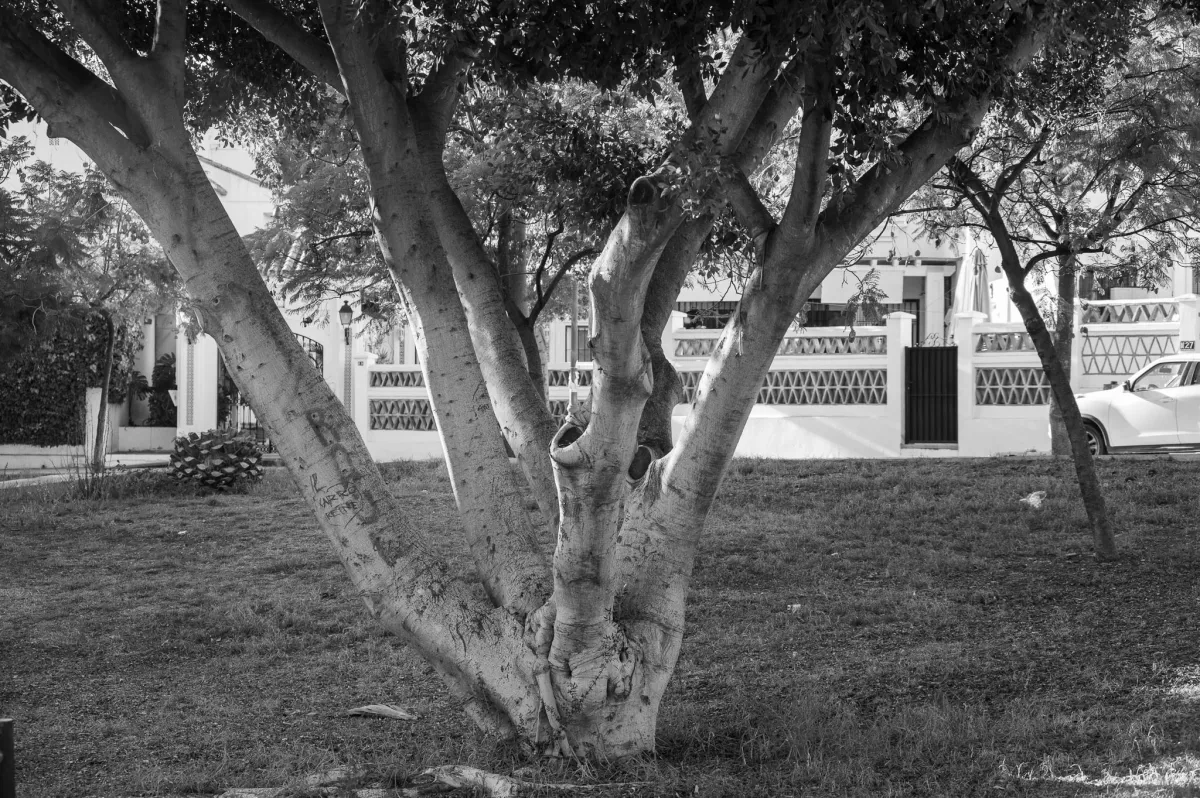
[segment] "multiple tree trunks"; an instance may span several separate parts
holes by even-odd
[[[241,394],[247,397],[372,614],[434,665],[471,716],[484,728],[575,756],[612,757],[653,750],[657,711],[679,653],[688,585],[704,520],[781,339],[810,293],[852,248],[967,142],[990,104],[987,92],[951,100],[900,144],[891,166],[871,168],[838,203],[827,203],[835,94],[826,66],[800,55],[790,63],[743,39],[708,97],[695,82],[689,87],[691,122],[681,146],[736,165],[712,190],[714,197],[736,195],[733,206],[758,246],[758,263],[698,387],[696,402],[677,445],[670,440],[670,412],[680,389],[657,343],[671,304],[711,223],[711,216],[688,217],[659,172],[633,181],[626,210],[591,269],[594,375],[590,401],[557,429],[529,373],[521,340],[504,307],[502,286],[440,166],[458,87],[475,55],[456,44],[426,79],[421,94],[409,96],[403,39],[371,31],[370,6],[320,0],[328,44],[259,0],[229,0],[229,6],[349,100],[369,173],[377,239],[413,324],[467,539],[486,599],[457,581],[426,544],[427,532],[392,498],[354,423],[295,341],[193,152],[182,116],[185,2],[162,1],[155,46],[145,57],[132,52],[82,0],[59,3],[65,17],[104,62],[114,86],[108,87],[32,31],[0,24],[0,74],[91,156],[142,215],[181,276],[202,329],[216,340]],[[803,110],[793,186],[783,217],[776,221],[746,180],[799,105]],[[1003,49],[1004,67],[1019,68],[1037,50],[1047,22],[1037,15],[1020,17]],[[529,511],[503,448],[507,440],[518,455],[530,489],[558,535],[552,563],[544,558],[540,521]],[[101,114],[97,92],[110,104]]]

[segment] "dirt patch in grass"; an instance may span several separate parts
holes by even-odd
[[[1196,539],[1198,464],[1163,460],[1105,461],[1099,467],[1120,534],[1121,562],[1100,566],[1091,559],[1084,517],[1068,466],[1045,459],[986,461],[736,462],[716,502],[695,574],[683,655],[661,715],[657,758],[583,769],[566,763],[533,763],[472,731],[428,666],[374,626],[284,472],[242,495],[195,495],[142,475],[96,499],[73,499],[68,487],[0,491],[0,714],[18,718],[19,793],[29,798],[217,793],[230,786],[279,786],[336,766],[364,767],[372,780],[398,778],[434,764],[463,763],[505,772],[529,766],[536,781],[645,782],[624,795],[1200,795],[1200,547]],[[411,512],[435,529],[445,557],[465,568],[449,484],[437,465],[397,465],[386,476]],[[375,701],[402,704],[422,716],[414,723],[349,718],[345,709]],[[1017,500],[1035,489],[1048,491],[1043,509],[1031,510]]]

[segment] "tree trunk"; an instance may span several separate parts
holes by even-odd
[[[679,222],[678,211],[659,209],[659,188],[650,178],[639,178],[630,189],[628,209],[592,269],[589,282],[594,313],[593,378],[590,410],[584,419],[573,414],[555,436],[550,448],[560,491],[561,520],[554,560],[554,594],[534,626],[538,653],[545,663],[541,676],[549,718],[574,753],[591,756],[620,756],[653,749],[654,723],[665,682],[647,678],[646,651],[613,616],[620,570],[616,557],[629,491],[646,477],[654,460],[653,452],[637,443],[638,422],[653,387],[652,365],[641,331],[642,306],[657,260]]]
[[[527,234],[525,222],[515,219],[510,210],[505,210],[498,219],[497,254],[497,271],[500,277],[504,306],[511,322],[516,330],[522,349],[529,378],[542,402],[546,405],[546,376],[535,333],[536,318],[529,312],[529,280],[524,268],[527,246]]]
[[[1077,278],[1076,261],[1074,255],[1060,256],[1057,277],[1058,300],[1057,315],[1053,338],[1055,353],[1062,366],[1069,385],[1071,375],[1071,352],[1074,335],[1074,304],[1076,296]],[[1069,456],[1072,451],[1070,440],[1059,402],[1057,393],[1051,392],[1050,422],[1052,455],[1057,456]]]
[[[110,392],[115,345],[115,325],[110,312],[104,309],[99,309],[105,324],[106,339],[100,389],[100,405],[96,425],[96,436],[93,451],[91,455],[91,473],[101,474],[105,468],[106,443],[108,420],[108,399]]]
[[[446,562],[429,548],[424,535],[387,488],[352,419],[295,340],[191,148],[182,120],[155,132],[156,147],[111,158],[102,150],[92,154],[142,217],[178,271],[203,331],[215,339],[235,382],[264,424],[304,499],[316,517],[369,611],[385,628],[405,639],[438,670],[466,711],[480,727],[503,735],[545,739],[548,727],[533,675],[537,660],[525,642],[522,615],[540,604],[548,591],[548,573],[530,522],[518,527],[512,521],[524,511],[520,493],[492,484],[500,476],[473,462],[469,444],[462,447],[458,479],[472,483],[467,494],[479,509],[464,508],[469,537],[483,536],[470,547],[492,603],[485,602],[447,572]],[[468,369],[463,380],[440,379],[457,375],[455,358],[474,357],[469,351],[441,350],[462,336],[444,336],[444,325],[425,324],[423,358],[440,411],[460,428],[460,417],[488,410],[485,396],[481,402]]]
[[[1115,561],[1117,554],[1112,528],[1090,450],[1087,445],[1082,419],[1065,369],[1055,347],[1055,343],[1040,314],[1032,297],[1024,285],[1024,274],[1019,265],[1014,267],[1006,262],[1004,266],[1012,297],[1038,354],[1053,394],[1062,411],[1082,499],[1092,528],[1094,552],[1097,559],[1103,561]]]

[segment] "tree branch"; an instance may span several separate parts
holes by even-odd
[[[1021,269],[1021,274],[1022,282],[1032,271],[1037,264],[1046,259],[1073,254],[1069,248],[1057,247],[1056,248],[1039,253],[1030,258]]]
[[[698,65],[694,59],[683,60],[677,57],[675,66],[676,70],[676,84],[680,90],[689,119],[694,122],[698,117],[708,100],[705,90],[703,80],[699,72]]]
[[[25,22],[0,8],[0,77],[15,87],[39,112],[51,127],[53,136],[65,131],[77,144],[86,139],[91,142],[86,151],[111,152],[116,158],[128,153],[132,147],[146,148],[152,143],[149,134],[118,91],[66,54]],[[107,125],[88,124],[91,119],[102,119]]]
[[[151,58],[158,63],[171,91],[177,107],[182,108],[184,97],[185,63],[187,48],[187,0],[158,0],[154,40],[151,49]]]
[[[415,98],[415,102],[421,106],[432,127],[437,132],[440,143],[444,148],[446,134],[452,120],[459,95],[459,90],[471,66],[479,55],[479,48],[460,40],[467,34],[460,32],[457,40],[452,43],[439,65],[427,78],[420,94]]]
[[[767,93],[733,156],[734,165],[747,175],[755,173],[765,157],[778,140],[789,122],[794,118],[802,103],[806,86],[805,77],[808,69],[803,58],[797,57],[782,70]]]
[[[557,225],[555,229],[548,232],[546,236],[546,244],[542,256],[536,269],[533,280],[535,291],[535,308],[544,305],[545,301],[542,284],[542,279],[556,239],[564,231],[564,224],[560,215],[557,219]]]
[[[292,18],[277,10],[267,0],[221,0],[229,9],[261,34],[266,39],[277,46],[314,74],[316,78],[342,95],[345,91],[333,51],[327,42],[306,30]]]
[[[540,291],[538,300],[530,312],[528,318],[532,324],[536,320],[552,296],[558,284],[571,267],[584,258],[598,254],[594,248],[586,248],[572,254],[559,268],[551,280],[543,296]]]
[[[1037,156],[1043,149],[1049,138],[1049,126],[1044,126],[1034,144],[1020,160],[1002,171],[995,184],[992,202],[996,204],[995,211],[999,210],[999,203],[1007,193],[1008,189],[1024,170]]]
[[[774,85],[771,79],[777,62],[754,45],[747,36],[742,36],[729,59],[729,65],[719,78],[712,94],[693,120],[685,140],[715,143],[717,155],[728,156],[737,151]]]
[[[57,6],[73,28],[102,61],[118,89],[124,93],[137,88],[139,76],[137,72],[142,60],[126,44],[117,30],[110,26],[109,20],[96,9],[89,0],[59,0]]]
[[[831,76],[826,69],[809,73],[807,82],[812,95],[805,103],[797,152],[793,183],[781,224],[782,235],[809,237],[816,224],[825,192],[828,173],[828,154],[832,129],[834,99],[831,84]]]

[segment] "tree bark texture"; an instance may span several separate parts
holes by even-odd
[[[1058,272],[1056,276],[1058,301],[1057,316],[1053,334],[1054,350],[1069,383],[1071,378],[1071,358],[1072,342],[1075,336],[1073,307],[1076,297],[1077,275],[1076,260],[1073,255],[1059,256]],[[1072,446],[1056,392],[1052,392],[1050,412],[1051,449],[1053,456],[1071,456]]]

